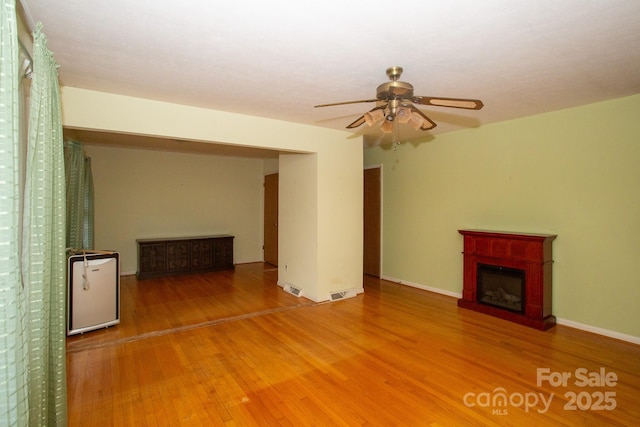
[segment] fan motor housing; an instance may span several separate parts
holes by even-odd
[[[377,99],[381,100],[402,99],[407,99],[413,97],[413,86],[408,83],[400,81],[393,81],[385,83],[378,86],[377,91]]]

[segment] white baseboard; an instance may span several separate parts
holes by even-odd
[[[432,292],[452,297],[457,298],[461,298],[463,294],[450,291],[432,287],[412,282],[408,281],[387,276],[381,276],[381,279],[412,287]]]
[[[631,335],[625,334],[619,332],[593,326],[565,319],[560,318],[556,318],[556,324],[562,325],[578,329],[597,334],[640,345],[640,337],[636,337]]]
[[[556,323],[560,325],[566,326],[581,330],[616,339],[640,345],[640,337],[634,336],[581,323],[569,320],[568,319],[556,318]],[[427,286],[387,276],[381,276],[381,279],[408,286],[436,293],[457,298],[461,298],[463,294]]]

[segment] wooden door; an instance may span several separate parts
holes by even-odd
[[[275,266],[278,266],[278,179],[279,175],[276,173],[265,176],[264,187],[264,256],[264,261]]]
[[[364,233],[363,270],[364,274],[380,277],[381,271],[381,171],[381,167],[366,169],[364,172]]]

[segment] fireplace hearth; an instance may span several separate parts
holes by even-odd
[[[538,234],[477,230],[459,230],[464,239],[464,261],[463,296],[458,301],[459,306],[512,321],[542,330],[546,330],[555,325],[557,319],[551,314],[552,276],[552,242],[557,235]]]

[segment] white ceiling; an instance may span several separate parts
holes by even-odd
[[[62,85],[102,91],[332,128],[341,129],[375,105],[357,104],[313,109],[316,104],[375,98],[375,87],[387,81],[385,69],[397,65],[405,68],[401,80],[413,83],[416,95],[482,99],[486,107],[479,111],[431,107],[420,108],[439,125],[427,137],[441,133],[640,93],[640,0],[414,0],[396,1],[326,0],[314,2],[295,0],[181,0],[20,0],[28,26],[42,21],[48,44],[60,66],[59,74]],[[366,144],[379,143],[380,131],[363,126],[355,131],[366,135]],[[416,137],[403,128],[402,138]]]

